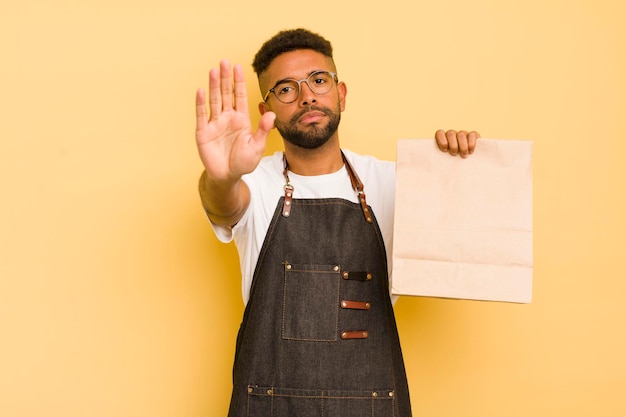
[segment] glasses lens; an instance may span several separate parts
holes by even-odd
[[[286,103],[290,103],[296,100],[299,94],[299,86],[297,81],[291,80],[286,80],[276,85],[273,89],[276,96],[281,102]]]
[[[321,71],[311,74],[308,79],[307,82],[312,91],[317,94],[324,94],[331,90],[333,83],[332,74],[326,71]]]

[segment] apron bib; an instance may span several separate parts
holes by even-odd
[[[390,299],[385,247],[378,225],[365,199],[362,185],[348,161],[343,157],[354,188],[359,196],[360,204],[337,198],[317,199],[294,199],[285,164],[285,196],[280,198],[257,262],[250,295],[238,335],[233,377],[234,384],[229,417],[381,417],[410,417],[411,413],[407,382],[393,310]]]

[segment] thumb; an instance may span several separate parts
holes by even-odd
[[[258,129],[255,135],[261,134],[264,138],[268,136],[270,130],[274,127],[274,123],[276,116],[274,112],[268,112],[264,113],[261,118],[258,127]]]
[[[262,115],[257,130],[252,136],[251,141],[257,149],[258,149],[262,152],[265,148],[267,139],[270,131],[274,126],[274,122],[276,115],[272,112],[267,112]]]

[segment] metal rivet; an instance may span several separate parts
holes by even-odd
[[[291,202],[287,201],[286,200],[285,205],[289,206],[291,204],[289,203]]]
[[[348,304],[344,301],[342,301],[341,305],[342,307],[346,307],[347,305]]]
[[[364,332],[362,333],[363,337],[367,337],[368,336],[368,332]]]
[[[392,391],[390,391],[389,394],[390,397],[393,397],[394,396],[394,392]]]
[[[248,393],[252,393],[253,392],[253,388],[252,387],[248,387]]]
[[[343,279],[348,279],[349,275],[349,274],[346,270],[342,275]]]
[[[289,214],[289,211],[285,211],[284,214],[285,216],[289,216],[290,212]]]
[[[372,275],[371,273],[367,273],[367,280],[371,280],[372,279]]]
[[[371,306],[370,303],[366,303],[365,306],[367,309],[370,309]]]
[[[287,195],[286,193],[287,197],[292,197],[292,193],[287,193]]]
[[[333,270],[334,268],[334,271],[339,271],[339,266],[334,266]]]
[[[377,397],[378,396],[377,392],[373,392],[372,395],[372,397]]]
[[[286,269],[290,270],[292,267],[292,265],[291,264],[287,264],[286,267]]]
[[[347,337],[347,333],[346,332],[342,332],[341,336],[343,340],[344,339]]]
[[[267,392],[268,395],[272,395],[273,394],[273,390],[272,389],[268,389]]]

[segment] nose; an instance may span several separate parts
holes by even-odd
[[[310,105],[316,102],[316,94],[312,91],[307,82],[301,82],[300,85],[300,94],[299,101],[301,106],[305,106]]]

